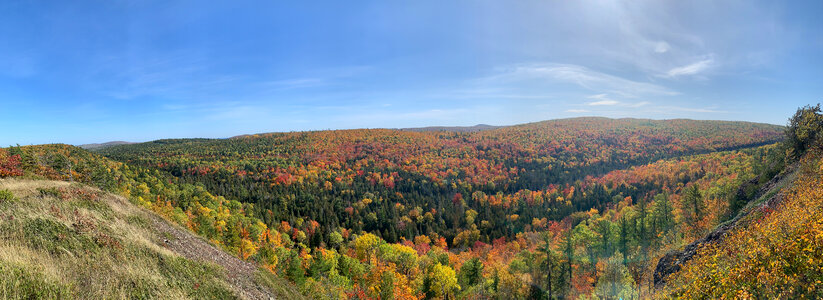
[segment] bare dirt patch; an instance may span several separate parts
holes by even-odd
[[[156,215],[151,213],[152,225],[158,232],[162,236],[170,237],[159,241],[160,245],[188,259],[213,263],[219,265],[225,269],[228,282],[240,297],[248,299],[274,299],[274,296],[264,287],[256,283],[253,279],[258,269],[256,265],[239,259],[215,247],[203,239],[196,236],[184,229],[169,223]]]

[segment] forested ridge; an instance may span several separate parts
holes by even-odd
[[[260,134],[220,140],[204,139],[165,140],[103,149],[97,154],[64,145],[13,147],[0,153],[0,176],[33,176],[89,182],[121,194],[198,233],[244,259],[253,261],[298,284],[305,295],[324,298],[580,298],[634,298],[652,295],[651,274],[659,256],[699,238],[716,225],[734,216],[747,202],[739,187],[755,178],[768,178],[783,169],[787,146],[775,143],[783,139],[784,127],[741,122],[580,118],[533,123],[474,132],[415,132],[378,129]]]
[[[488,221],[480,230],[485,242],[521,231],[537,216],[559,221],[573,212],[600,209],[615,195],[638,197],[657,188],[652,186],[614,186],[608,194],[604,187],[582,185],[587,176],[598,176],[614,170],[680,155],[746,147],[775,142],[781,135],[778,127],[761,124],[680,120],[658,121],[627,119],[580,118],[529,124],[475,133],[423,133],[388,130],[351,130],[270,134],[225,140],[166,140],[105,150],[103,154],[120,161],[166,171],[188,183],[202,183],[210,192],[257,206],[259,217],[271,224],[284,220],[292,222],[297,218],[316,220],[328,228],[343,227],[375,233],[390,242],[423,234],[438,233],[451,243],[461,227],[469,225],[461,221],[466,207],[480,212],[479,222]],[[558,191],[574,201],[542,201]],[[523,220],[505,220],[507,215],[521,215]],[[310,247],[318,246],[320,241],[310,241]]]

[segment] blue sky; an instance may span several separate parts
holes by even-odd
[[[782,124],[798,106],[823,101],[823,1],[261,1],[257,3],[241,1],[9,1],[0,3],[0,145],[52,143],[77,144],[115,140],[138,141],[179,137],[225,137],[249,133],[298,130],[488,124],[501,125],[579,116],[742,120]]]

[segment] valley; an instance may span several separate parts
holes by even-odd
[[[326,298],[378,298],[389,299],[447,298],[574,298],[597,297],[648,298],[661,293],[653,275],[658,262],[666,253],[699,239],[742,211],[747,213],[756,191],[786,166],[782,127],[755,123],[678,120],[658,121],[631,119],[582,118],[549,121],[477,131],[403,131],[379,129],[258,134],[224,139],[186,139],[111,146],[92,152],[63,144],[7,148],[0,157],[3,175],[83,182],[126,197],[135,205],[151,211],[203,237],[206,241],[278,278],[286,278],[303,296]]]

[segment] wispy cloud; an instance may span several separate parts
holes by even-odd
[[[596,99],[597,101],[585,103],[590,106],[613,106],[630,107],[634,108],[644,106],[651,104],[650,102],[646,101],[634,102],[636,103],[624,102],[618,101],[610,98],[608,94],[597,94],[586,97],[592,99]]]
[[[569,109],[564,112],[573,113],[586,113],[590,112],[589,110],[579,109]]]
[[[714,63],[714,58],[709,58],[707,59],[701,60],[687,65],[670,69],[667,73],[665,77],[674,77],[691,75],[695,75],[703,72],[711,67]]]
[[[615,100],[599,100],[601,101],[597,101],[588,103],[588,105],[593,106],[611,106],[620,104],[621,103]]]
[[[721,109],[716,106],[709,106],[697,107],[682,105],[663,105],[645,104],[641,107],[628,107],[633,108],[622,113],[627,115],[636,114],[647,116],[651,115],[654,116],[675,116],[673,117],[699,116],[702,114],[728,114],[729,111]]]
[[[611,106],[620,104],[620,102],[609,98],[607,94],[596,94],[598,95],[593,95],[588,97],[588,98],[593,99],[597,99],[597,101],[587,103],[587,105],[594,106]]]
[[[118,54],[95,59],[94,66],[87,76],[95,91],[112,98],[126,100],[142,97],[153,97],[178,101],[204,102],[213,101],[223,101],[245,97],[266,97],[299,89],[306,89],[334,85],[372,70],[371,66],[343,66],[326,68],[293,70],[286,74],[261,73],[252,75],[248,73],[224,70],[225,65],[203,53],[202,49],[195,48],[157,53],[140,53],[140,55]]]
[[[646,82],[636,81],[596,71],[582,66],[570,64],[541,63],[522,64],[504,68],[497,74],[483,79],[485,83],[494,84],[511,84],[532,81],[547,83],[561,83],[574,84],[588,90],[603,93],[614,94],[626,98],[633,98],[651,96],[671,96],[680,94],[666,87]]]
[[[200,55],[197,49],[182,49],[171,53],[155,54],[145,54],[137,56],[121,55],[98,58],[90,74],[91,82],[100,93],[116,99],[126,100],[146,96],[152,96],[170,99],[182,99],[201,98],[215,94],[219,91],[244,80],[243,76],[227,74],[216,74],[211,72],[214,67],[210,61]]]
[[[671,47],[670,46],[667,42],[663,41],[660,41],[655,44],[654,51],[656,53],[665,53],[669,51]]]
[[[641,102],[627,104],[624,106],[635,108],[650,105],[651,103],[647,101],[641,101]]]

